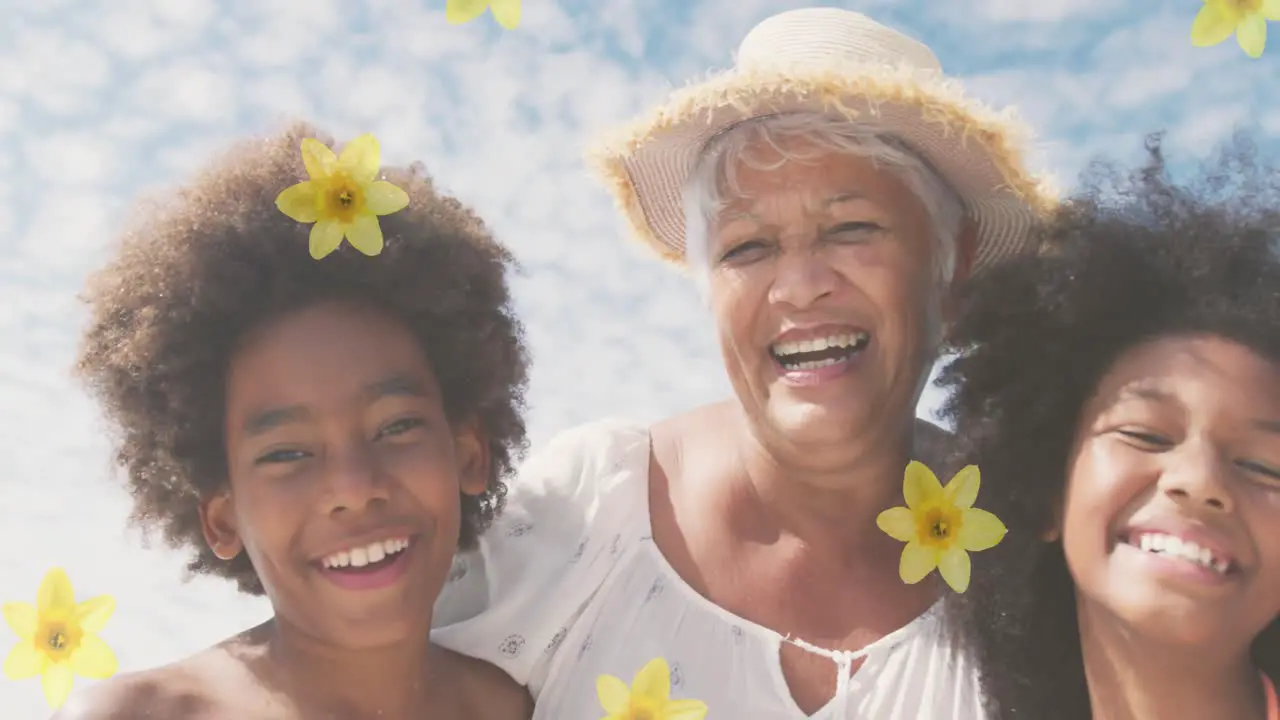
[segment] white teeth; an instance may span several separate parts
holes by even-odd
[[[784,361],[787,357],[802,353],[811,353],[833,348],[841,348],[860,349],[869,339],[869,334],[865,332],[839,334],[807,340],[778,343],[773,346],[772,350],[775,356]],[[786,364],[790,368],[810,369],[811,362]],[[812,367],[820,367],[838,362],[838,360],[824,361]]]
[[[408,538],[398,538],[377,542],[364,546],[338,552],[325,557],[321,561],[323,566],[327,568],[360,567],[379,562],[392,555],[399,553],[408,547],[409,543]]]
[[[1138,546],[1142,551],[1179,558],[1213,570],[1220,574],[1225,574],[1230,567],[1230,561],[1216,558],[1210,550],[1193,542],[1162,533],[1144,533],[1138,539]]]

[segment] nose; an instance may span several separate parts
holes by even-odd
[[[776,272],[770,291],[770,299],[773,303],[784,304],[797,308],[806,308],[835,291],[837,274],[820,252],[812,248],[805,248],[796,251],[783,253],[776,262]]]
[[[357,442],[329,455],[325,470],[326,496],[325,509],[331,513],[350,511],[361,512],[373,505],[386,502],[389,497],[389,489],[377,460],[377,456],[367,442]]]
[[[1235,509],[1228,485],[1229,475],[1232,471],[1226,458],[1204,443],[1188,443],[1182,451],[1171,457],[1173,465],[1163,472],[1158,487],[1169,499],[1193,512],[1209,511],[1219,513],[1228,513]]]

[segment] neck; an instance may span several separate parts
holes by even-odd
[[[1078,608],[1082,652],[1094,720],[1166,720],[1215,717],[1266,720],[1265,700],[1258,673],[1252,662],[1247,647],[1229,651],[1213,648],[1169,646],[1136,635],[1116,617],[1079,599]]]
[[[903,504],[902,483],[912,444],[911,423],[892,435],[882,434],[863,443],[851,442],[829,455],[804,451],[782,451],[769,447],[754,434],[745,419],[740,425],[743,469],[766,522],[814,547],[839,548],[843,554],[865,557],[866,552],[885,550],[896,565],[901,546],[878,529],[875,520],[880,512],[890,507]]]
[[[353,650],[332,645],[277,617],[259,628],[264,635],[267,661],[274,666],[274,673],[295,698],[302,698],[308,708],[334,712],[339,716],[382,717],[388,718],[420,716],[436,694],[429,659],[432,654],[427,632],[413,633],[411,638],[398,644]]]

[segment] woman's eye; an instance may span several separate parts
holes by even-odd
[[[742,258],[749,253],[766,247],[765,243],[760,240],[749,240],[735,246],[721,255],[721,262]]]
[[[881,226],[873,222],[865,221],[857,221],[839,224],[827,231],[827,235],[839,235],[843,236],[862,235],[874,231],[883,230]]]
[[[389,423],[381,428],[374,439],[380,439],[385,437],[398,436],[424,425],[426,423],[420,418],[403,418]]]
[[[307,452],[299,450],[289,449],[281,449],[269,452],[259,457],[254,461],[256,465],[285,463],[294,462],[304,459],[310,456]]]

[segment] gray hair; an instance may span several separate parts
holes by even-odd
[[[745,121],[713,138],[703,150],[686,184],[683,194],[686,236],[686,259],[704,293],[709,260],[710,231],[716,219],[728,202],[726,198],[745,197],[738,180],[738,168],[744,166],[766,171],[776,169],[788,161],[810,161],[831,152],[868,158],[878,166],[890,171],[911,190],[924,205],[932,223],[935,243],[934,268],[940,290],[952,281],[956,262],[956,243],[965,215],[964,203],[958,194],[925,159],[890,134],[851,122],[847,118],[814,112],[766,115]],[[771,163],[750,160],[747,148],[762,143],[776,151],[780,159]],[[798,137],[807,140],[815,150],[800,154],[784,149],[783,140]]]

